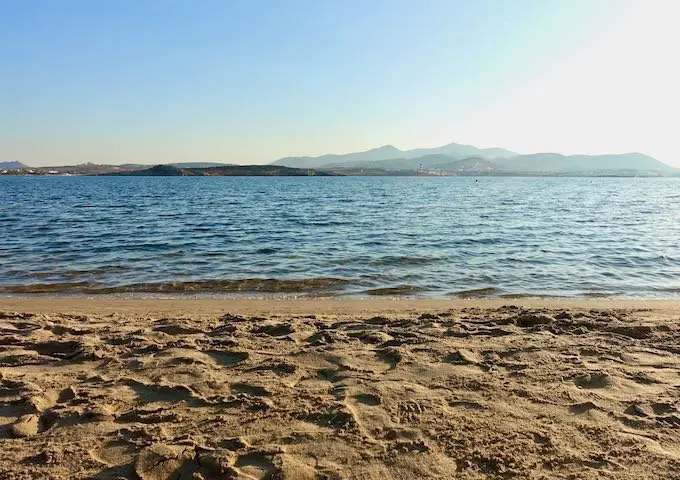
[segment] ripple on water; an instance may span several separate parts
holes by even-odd
[[[189,292],[282,293],[488,297],[559,295],[576,296],[680,297],[680,211],[679,178],[622,179],[603,178],[593,182],[585,178],[489,178],[476,184],[472,178],[324,177],[281,178],[0,177],[0,293],[119,293],[134,292],[178,294]]]

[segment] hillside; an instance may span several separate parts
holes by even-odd
[[[90,162],[76,165],[56,166],[38,167],[33,169],[36,175],[50,175],[54,174],[63,175],[99,175],[107,173],[114,173],[138,170],[148,168],[148,165],[134,164],[111,165],[109,164],[97,164]]]
[[[449,160],[457,160],[472,156],[476,156],[488,159],[517,155],[518,154],[504,149],[494,148],[483,149],[468,145],[451,143],[440,147],[415,149],[403,151],[391,145],[384,146],[366,151],[338,155],[332,154],[315,157],[304,156],[298,157],[286,157],[275,161],[271,165],[281,165],[300,168],[320,168],[345,166],[349,168],[410,168],[414,166],[418,168],[420,158],[425,156],[438,155],[449,157]],[[374,164],[373,162],[402,160],[412,160],[393,166]]]
[[[20,162],[16,161],[6,161],[4,162],[0,162],[0,169],[16,170],[21,169],[32,168]]]
[[[492,162],[483,158],[477,157],[469,157],[469,158],[438,164],[434,166],[435,169],[453,173],[469,172],[476,173],[494,173],[499,172],[502,170],[497,163]]]
[[[452,143],[436,148],[428,148],[403,151],[389,145],[375,149],[342,155],[325,155],[317,157],[287,157],[276,161],[271,165],[282,165],[338,171],[402,171],[436,170],[438,173],[449,174],[471,173],[509,175],[563,175],[568,174],[583,175],[611,175],[634,176],[639,174],[654,175],[677,175],[678,170],[651,157],[640,153],[611,154],[603,155],[564,155],[556,153],[518,154],[502,148],[491,148],[483,149],[468,145]]]
[[[286,157],[273,162],[272,165],[277,165],[300,168],[317,168],[323,165],[336,165],[348,163],[377,161],[401,157],[403,152],[395,147],[388,145],[382,147],[362,152],[343,154],[329,154],[316,157],[305,156],[295,157]]]
[[[416,158],[424,156],[437,155],[444,155],[461,159],[471,157],[478,157],[490,160],[518,155],[518,153],[501,148],[479,148],[474,146],[454,143],[451,143],[440,147],[415,149],[407,151],[407,158]]]
[[[102,174],[108,176],[328,176],[333,174],[307,169],[290,168],[284,166],[262,165],[252,165],[246,166],[236,165],[232,165],[204,168],[180,168],[170,165],[158,165],[153,167],[141,170],[124,172],[108,173]]]
[[[500,159],[493,162],[478,156],[469,157],[461,159],[450,155],[436,154],[431,154],[415,158],[403,158],[384,160],[369,162],[358,162],[338,163],[322,165],[321,168],[325,170],[346,169],[372,169],[392,171],[417,171],[421,169],[427,170],[431,169],[451,172],[462,171],[473,171],[475,170],[487,172],[504,170],[499,165]]]
[[[181,163],[173,163],[167,164],[179,168],[207,168],[229,166],[233,166],[234,164],[227,163],[211,162],[185,162]]]
[[[567,156],[555,153],[541,153],[528,155],[520,155],[506,159],[498,163],[505,171],[522,172],[546,172],[550,173],[622,170],[650,172],[669,173],[676,171],[676,169],[653,158],[640,153],[634,153],[603,155],[571,155]]]
[[[425,167],[433,167],[436,165],[448,162],[455,161],[455,157],[444,155],[427,155],[416,158],[396,158],[383,160],[371,161],[336,162],[322,165],[319,167],[323,169],[344,168],[350,168],[355,169],[359,168],[368,169],[403,170],[417,170],[421,164]]]
[[[439,148],[402,151],[391,146],[386,146],[364,152],[342,155],[326,155],[317,157],[289,157],[268,165],[240,165],[204,162],[194,162],[167,164],[154,166],[135,164],[112,165],[88,163],[69,166],[28,167],[19,162],[0,162],[1,175],[128,175],[151,176],[288,176],[333,175],[393,176],[398,175],[536,175],[568,176],[577,175],[602,176],[680,176],[680,170],[641,153],[598,155],[564,155],[556,153],[517,154],[501,149],[484,149],[458,144],[450,144]],[[475,150],[484,154],[466,156],[461,158],[454,154],[430,153],[414,157],[408,155],[442,150],[461,153]],[[309,167],[293,167],[276,163],[285,162],[314,165]],[[505,156],[488,158],[498,154],[513,154]],[[390,158],[380,157],[398,155]]]

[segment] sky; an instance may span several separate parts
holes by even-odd
[[[452,142],[503,147],[519,152],[602,153],[641,151],[669,164],[680,167],[680,148],[676,133],[680,99],[680,65],[678,61],[680,0],[213,0],[0,0],[0,161],[19,161],[34,166],[97,163],[157,163],[207,161],[249,164],[270,162],[284,156],[353,152],[390,144],[402,149],[437,146]]]

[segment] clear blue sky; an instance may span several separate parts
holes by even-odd
[[[291,0],[287,1],[169,0],[0,0],[0,161],[18,160],[31,165],[181,161],[268,162],[282,156],[348,152],[389,144],[405,149],[455,142],[500,146],[525,152],[550,150],[564,153],[638,150],[675,164],[674,133],[660,125],[664,115],[677,106],[676,75],[661,85],[637,77],[611,90],[613,80],[624,78],[637,57],[649,63],[650,49],[659,54],[657,63],[642,66],[667,77],[669,47],[678,38],[652,37],[636,51],[638,44],[624,38],[652,34],[664,25],[675,4],[671,1],[587,0]],[[619,109],[626,98],[634,100],[634,110]],[[646,115],[657,115],[653,130]],[[665,98],[665,106],[649,107]],[[621,115],[642,117],[624,121]]]

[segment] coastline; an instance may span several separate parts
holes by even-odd
[[[363,314],[429,312],[445,309],[479,308],[491,309],[509,305],[534,309],[548,308],[553,309],[649,309],[669,313],[680,312],[680,299],[628,299],[594,298],[470,298],[437,299],[404,297],[360,298],[332,297],[306,298],[200,298],[188,297],[158,298],[125,298],[102,295],[88,297],[82,296],[69,296],[31,295],[25,296],[0,296],[0,311],[27,311],[46,314],[57,313],[108,314],[124,312],[140,314],[145,313],[153,314],[214,315],[232,312],[247,314],[283,313],[290,314]]]

